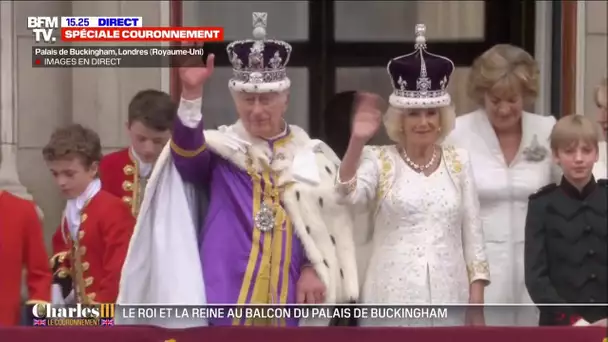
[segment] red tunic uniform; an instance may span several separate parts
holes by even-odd
[[[141,203],[142,194],[139,173],[139,168],[136,159],[132,154],[130,148],[126,148],[107,155],[105,155],[100,164],[100,177],[103,189],[120,198],[121,200],[129,205],[132,214],[136,217]]]
[[[103,303],[114,303],[117,299],[121,271],[127,252],[135,221],[128,208],[118,198],[101,189],[83,208],[77,241],[72,239],[66,220],[64,218],[53,237],[53,247],[54,255],[50,262],[62,277],[71,276],[77,301],[84,304]]]
[[[18,325],[21,317],[21,285],[23,266],[27,272],[27,286],[29,294],[29,299],[28,303],[49,302],[51,294],[51,283],[52,275],[48,263],[48,256],[45,248],[41,224],[34,206],[31,202],[21,199],[7,192],[0,191],[0,260],[3,260],[3,269],[0,282],[0,326],[13,325]]]

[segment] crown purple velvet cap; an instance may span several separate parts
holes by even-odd
[[[427,28],[422,24],[417,24],[416,29],[416,38],[415,51],[409,54],[397,57],[389,61],[387,69],[392,81],[393,91],[389,98],[390,105],[399,108],[436,108],[450,105],[451,99],[447,91],[447,87],[454,68],[453,62],[448,58],[427,52],[425,33]]]
[[[233,77],[229,82],[229,88],[236,91],[251,92],[257,93],[278,92],[288,89],[290,86],[290,81],[286,73],[286,67],[290,57],[292,49],[291,45],[285,42],[277,40],[266,39],[267,13],[259,12],[253,12],[253,24],[254,28],[253,33],[254,39],[234,41],[227,46],[227,53],[233,67]]]

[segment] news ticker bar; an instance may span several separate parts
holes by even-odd
[[[326,305],[321,306],[303,305],[214,305],[192,306],[132,305],[124,305],[106,304],[94,306],[78,305],[55,305],[47,304],[33,306],[34,314],[39,324],[41,319],[54,321],[61,320],[87,319],[92,320],[90,325],[109,325],[108,318],[121,324],[138,324],[156,321],[186,320],[195,321],[203,319],[212,320],[223,320],[316,319],[343,319],[347,318],[366,319],[447,319],[462,315],[468,309],[479,305],[436,305],[432,306],[412,305],[340,305],[336,306]],[[499,314],[497,315],[526,311],[534,313],[538,308],[534,305],[497,305],[484,308],[486,315]],[[596,305],[572,305],[572,306],[601,307],[608,310],[608,306],[604,304]],[[559,306],[556,310],[569,308],[570,306]]]
[[[45,46],[43,47],[32,47],[32,67],[41,68],[145,68],[172,67],[180,67],[180,61],[190,58],[203,58],[204,51],[202,47],[186,47],[158,46],[152,47],[130,46],[80,46],[76,47],[70,46]]]

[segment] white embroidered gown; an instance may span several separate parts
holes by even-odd
[[[361,302],[373,304],[442,304],[469,303],[469,283],[479,279],[490,280],[483,244],[482,228],[479,223],[477,198],[466,158],[461,157],[464,151],[458,153],[454,150],[445,151],[438,169],[429,176],[415,172],[402,160],[395,146],[385,146],[372,149],[367,147],[358,170],[356,188],[346,197],[351,203],[374,211],[371,253],[362,291]],[[421,326],[464,325],[464,310],[453,309],[446,319],[387,320],[373,319],[362,321],[361,325]],[[464,171],[461,162],[465,162]]]
[[[522,116],[522,137],[519,151],[511,163],[507,166],[498,139],[484,110],[477,111],[457,117],[455,130],[446,138],[448,142],[469,152],[470,160],[475,173],[475,184],[478,191],[481,208],[480,213],[483,222],[486,252],[489,262],[492,267],[492,284],[485,289],[485,302],[491,304],[528,304],[524,306],[501,306],[486,307],[485,312],[486,324],[494,326],[538,326],[538,313],[528,294],[524,281],[524,230],[529,196],[545,185],[559,181],[561,173],[552,161],[549,143],[549,135],[556,121],[554,117],[524,112]],[[526,156],[526,149],[534,147],[544,151],[545,156],[540,160],[530,160]]]

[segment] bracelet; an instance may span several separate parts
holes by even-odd
[[[341,193],[345,195],[347,195],[355,191],[357,183],[357,177],[355,176],[351,179],[345,182],[344,182],[339,178],[339,174],[337,174],[336,177],[336,189]]]

